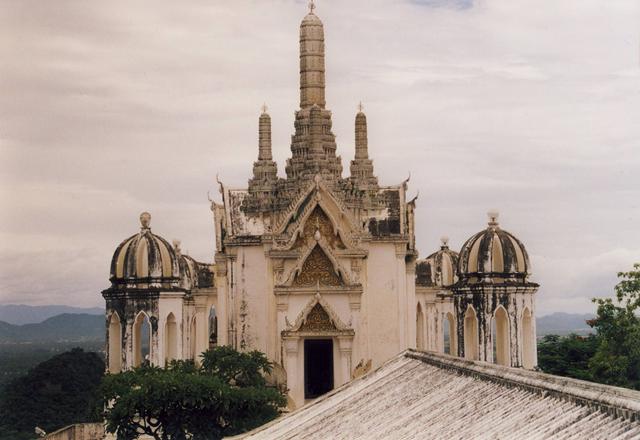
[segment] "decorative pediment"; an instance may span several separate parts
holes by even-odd
[[[319,245],[316,245],[309,254],[302,265],[299,271],[294,272],[294,276],[292,286],[299,287],[308,287],[317,285],[326,286],[339,286],[344,284],[341,274],[335,270],[333,262],[328,257]]]
[[[341,244],[345,248],[355,248],[357,239],[361,232],[348,210],[331,192],[322,182],[319,177],[301,196],[290,208],[274,230],[275,234],[284,238],[275,247],[279,249],[289,249],[300,242],[309,228],[314,228],[316,221],[322,220],[322,226],[327,237],[333,236],[340,240]]]
[[[316,293],[300,313],[294,323],[287,326],[286,332],[345,332],[352,331],[349,326],[344,324],[330,306],[319,293]]]
[[[333,253],[328,243],[323,237],[319,237],[319,239],[311,244],[302,249],[302,253],[294,266],[277,281],[280,285],[292,287],[309,287],[316,286],[321,287],[344,286],[349,286],[354,285],[353,278],[347,269],[343,267]]]

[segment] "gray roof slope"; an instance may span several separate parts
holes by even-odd
[[[287,415],[249,433],[244,438],[253,439],[498,439],[640,439],[640,392],[523,370],[464,360],[454,357],[408,350],[374,371],[346,385]]]

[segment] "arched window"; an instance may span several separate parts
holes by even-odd
[[[444,353],[452,355],[457,355],[456,336],[455,321],[452,313],[449,312],[445,314],[443,322],[443,349]]]
[[[167,364],[171,361],[177,359],[177,326],[176,322],[175,317],[172,312],[167,317],[165,325],[164,338],[165,364]]]
[[[425,336],[424,319],[424,315],[422,311],[422,308],[420,303],[417,304],[416,321],[416,347],[420,350],[424,350],[425,348],[424,340]]]
[[[140,312],[136,317],[133,326],[133,366],[138,367],[144,362],[150,361],[150,345],[151,325],[148,317],[144,312]]]
[[[210,348],[214,347],[218,345],[218,319],[216,314],[216,310],[213,305],[210,310],[209,319],[209,346]]]
[[[191,355],[193,360],[196,361],[198,356],[196,342],[197,320],[196,322],[197,317],[194,315],[191,322],[190,333],[190,339]]]
[[[117,313],[113,312],[110,317],[108,335],[108,368],[110,373],[118,373],[121,371],[122,359],[122,337],[121,322]]]
[[[501,365],[510,366],[510,350],[509,327],[509,321],[507,311],[501,306],[496,309],[494,315],[492,325],[493,357],[494,362]]]
[[[478,323],[476,313],[472,306],[468,306],[464,316],[464,358],[472,360],[478,360],[478,345],[479,341],[478,334]]]
[[[535,344],[532,325],[532,315],[529,309],[525,307],[522,317],[522,333],[523,367],[529,369],[535,368],[534,362],[536,346]]]

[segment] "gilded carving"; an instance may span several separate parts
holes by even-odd
[[[321,304],[317,303],[309,312],[300,328],[300,331],[321,332],[335,331],[338,330]]]
[[[303,264],[300,272],[293,281],[293,286],[301,287],[308,286],[313,286],[319,283],[321,286],[336,286],[343,285],[342,279],[335,271],[332,263],[322,249],[316,245]]]
[[[306,241],[315,240],[317,230],[323,238],[328,242],[333,249],[344,249],[346,248],[339,235],[335,234],[333,226],[330,220],[320,206],[316,206],[305,222],[302,234]]]

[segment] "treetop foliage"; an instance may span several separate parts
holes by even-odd
[[[100,401],[97,391],[105,369],[104,363],[98,354],[93,352],[85,352],[81,349],[77,348],[70,351],[59,354],[37,365],[25,375],[15,379],[7,385],[0,396],[0,438],[16,440],[21,438],[32,439],[35,426],[50,432],[73,423],[100,421],[100,412],[97,408]]]
[[[241,433],[261,425],[275,418],[287,401],[280,390],[266,386],[263,375],[272,368],[264,354],[258,352],[240,353],[229,347],[221,346],[203,353],[201,366],[197,366],[191,361],[172,361],[165,369],[148,365],[117,374],[105,376],[102,387],[108,431],[116,434],[119,439],[133,439],[144,433],[158,440],[179,439],[216,439]]]

